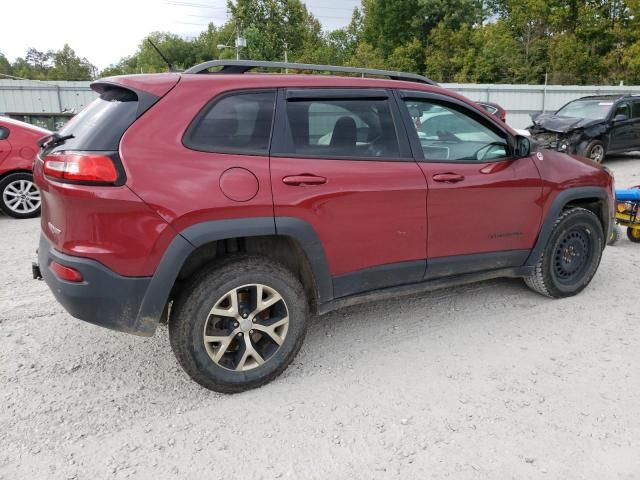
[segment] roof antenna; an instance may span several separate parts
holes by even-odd
[[[146,38],[148,42],[158,54],[168,66],[170,72],[175,72],[176,70],[169,60],[165,57],[158,47],[154,44],[150,38]]]

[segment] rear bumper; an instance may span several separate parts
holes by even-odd
[[[45,236],[41,235],[38,254],[39,269],[42,277],[53,293],[55,297],[72,316],[81,320],[104,327],[115,330],[142,336],[152,336],[157,326],[159,319],[140,314],[142,305],[152,278],[125,277],[117,274],[98,262],[89,259],[63,254],[55,250]],[[52,260],[77,270],[83,275],[83,282],[75,283],[61,280],[50,270],[49,266]]]

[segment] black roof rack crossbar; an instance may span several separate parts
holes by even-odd
[[[378,76],[387,77],[393,80],[399,80],[417,82],[432,85],[437,85],[437,83],[426,77],[417,74],[394,71],[337,66],[263,61],[241,60],[213,60],[196,65],[183,72],[190,74],[211,73],[234,74],[242,74],[257,68],[289,69],[296,70],[305,70],[357,74],[363,76]],[[220,67],[220,70],[213,72],[209,72],[209,68]]]

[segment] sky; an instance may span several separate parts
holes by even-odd
[[[42,51],[58,50],[67,42],[79,56],[85,57],[100,69],[115,63],[122,57],[133,54],[141,40],[152,31],[167,31],[187,37],[195,36],[204,29],[210,20],[219,25],[227,20],[226,0],[112,0],[108,2],[91,0],[63,0],[56,2],[37,0],[19,0],[10,2],[2,10],[2,18],[0,22],[0,51],[11,61],[20,56],[24,56],[27,49],[32,47]],[[353,9],[360,5],[360,0],[303,0],[307,7],[322,24],[325,30],[331,30],[345,26],[349,23]]]

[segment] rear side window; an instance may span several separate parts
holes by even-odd
[[[117,151],[121,137],[137,117],[138,105],[138,98],[135,92],[119,87],[109,87],[100,94],[99,98],[95,100],[71,120],[59,131],[60,135],[74,135],[57,149],[69,150],[102,151]]]
[[[296,100],[287,101],[287,117],[291,134],[291,143],[283,153],[292,156],[330,158],[394,159],[400,156],[397,136],[389,105],[387,100],[364,99],[360,100]]]
[[[263,91],[232,94],[218,99],[198,115],[187,131],[184,141],[185,146],[191,149],[209,152],[256,155],[268,155],[275,103],[275,91]]]
[[[640,118],[640,102],[635,101],[632,105],[632,116],[635,120],[635,118]]]
[[[4,140],[8,138],[10,132],[8,128],[1,126],[0,127],[0,140]]]

